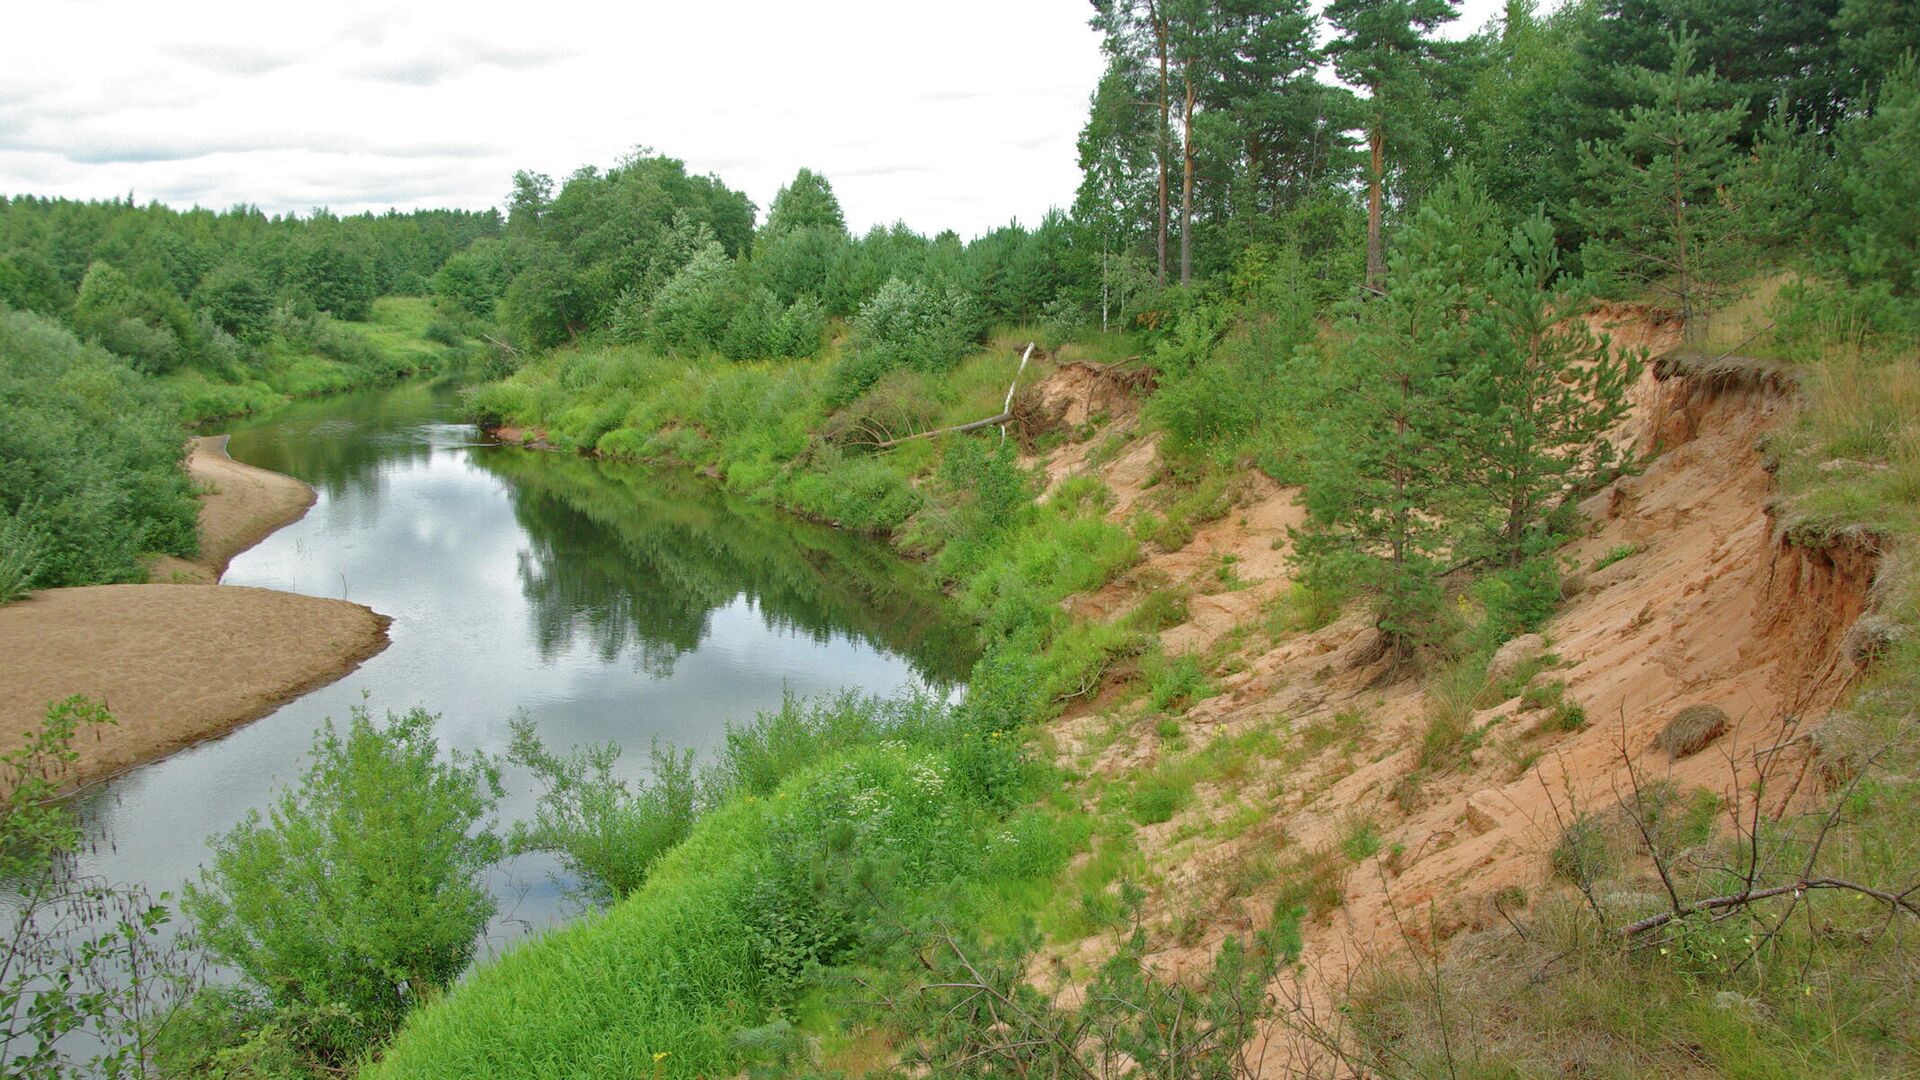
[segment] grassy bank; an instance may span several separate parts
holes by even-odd
[[[156,381],[178,399],[182,420],[193,425],[232,416],[267,411],[296,399],[371,387],[423,373],[458,370],[480,362],[486,348],[437,312],[432,298],[389,296],[373,301],[371,317],[359,323],[321,317],[284,319],[256,362],[236,362],[212,368],[188,367],[158,377]]]
[[[508,379],[480,387],[472,399],[473,412],[484,422],[536,430],[554,445],[613,458],[674,461],[716,473],[728,489],[822,520],[869,532],[892,533],[938,502],[916,488],[914,478],[928,476],[940,459],[940,443],[922,439],[885,454],[871,454],[863,444],[998,414],[1026,337],[1010,330],[942,374],[897,370],[856,401],[844,405],[834,400],[834,375],[844,362],[840,348],[830,347],[820,358],[737,363],[712,355],[695,358],[663,357],[640,345],[590,345],[541,355]]]
[[[525,427],[570,450],[695,465],[745,497],[883,535],[919,554],[978,627],[980,653],[964,704],[840,702],[766,718],[730,740],[716,772],[729,777],[688,839],[652,867],[641,887],[603,912],[515,949],[418,1014],[368,1075],[695,1076],[736,1072],[767,1050],[750,1033],[796,1021],[833,1051],[848,1003],[825,988],[877,961],[905,929],[934,915],[951,924],[1008,931],[1056,902],[1048,883],[1092,839],[1089,819],[1044,797],[1060,787],[1023,747],[1032,724],[1053,715],[1120,651],[1139,647],[1147,631],[1130,623],[1098,628],[1070,620],[1060,601],[1108,580],[1138,559],[1138,541],[1104,519],[1105,490],[1080,481],[1037,504],[1038,481],[994,435],[922,440],[876,454],[861,424],[904,435],[999,412],[1023,342],[1006,334],[940,376],[899,370],[850,405],[835,405],[831,388],[838,357],[765,364],[663,359],[635,346],[558,351],[475,393],[473,406],[490,423]]]

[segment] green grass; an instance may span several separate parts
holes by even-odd
[[[1601,556],[1595,559],[1592,565],[1592,570],[1596,572],[1632,556],[1638,553],[1639,549],[1638,545],[1631,543],[1614,546]]]
[[[1383,844],[1383,839],[1375,822],[1369,819],[1360,819],[1350,824],[1340,843],[1341,850],[1348,860],[1355,863],[1361,862],[1378,852]]]
[[[663,1052],[661,1076],[728,1075],[738,1066],[732,1032],[761,1024],[797,1001],[815,958],[832,964],[852,959],[860,947],[855,918],[872,888],[903,902],[934,884],[972,886],[981,898],[1004,886],[1052,878],[1089,835],[1083,818],[1025,810],[995,828],[954,786],[954,775],[940,752],[895,742],[828,755],[780,783],[769,796],[742,795],[705,817],[686,841],[662,858],[639,891],[607,910],[545,934],[480,967],[449,996],[418,1011],[381,1061],[363,1074],[371,1078],[495,1075],[550,1077],[653,1075],[654,1054]]]
[[[185,368],[158,378],[180,399],[183,419],[191,423],[271,409],[292,399],[360,389],[423,372],[453,370],[473,363],[482,351],[476,343],[458,332],[451,333],[453,344],[427,338],[427,330],[438,322],[431,298],[393,296],[376,299],[370,320],[360,323],[330,320],[319,321],[320,343],[276,337],[264,346],[261,363],[214,371]]]

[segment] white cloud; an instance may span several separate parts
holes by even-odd
[[[1070,204],[1078,178],[1073,145],[1102,64],[1085,0],[988,0],[948,5],[880,0],[795,5],[788,0],[607,5],[579,0],[379,3],[356,0],[295,6],[208,0],[175,6],[120,0],[55,0],[11,11],[0,45],[0,193],[153,199],[220,207],[246,201],[271,212],[500,205],[517,168],[563,177],[581,165],[608,166],[641,144],[686,160],[693,172],[715,171],[762,206],[803,165],[830,177],[855,228],[903,220],[919,229],[973,235],[1016,217],[1034,223],[1050,207]],[[1468,8],[1495,10],[1494,0],[1472,0]]]

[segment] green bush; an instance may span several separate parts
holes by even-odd
[[[652,780],[635,789],[613,774],[622,751],[617,743],[581,748],[561,757],[543,746],[530,719],[513,720],[509,761],[528,769],[543,786],[534,822],[516,822],[507,847],[514,854],[535,851],[553,852],[576,881],[568,888],[591,903],[603,905],[635,890],[643,881],[652,863],[690,833],[697,808],[697,786],[691,751],[679,753],[655,744],[649,753]]]
[[[974,299],[957,288],[892,278],[879,289],[852,320],[852,347],[836,366],[829,379],[828,398],[836,404],[850,402],[891,371],[906,369],[937,373],[952,369],[982,338],[984,330]]]
[[[1562,599],[1559,563],[1550,555],[1540,555],[1529,559],[1518,566],[1493,572],[1476,583],[1475,592],[1485,609],[1485,619],[1480,631],[1493,647],[1514,637],[1538,631],[1556,611]]]
[[[181,463],[185,450],[173,400],[161,389],[98,348],[81,344],[70,332],[37,315],[0,311],[0,400],[8,404],[7,422],[0,424],[0,527],[22,548],[12,556],[8,575],[32,588],[138,581],[146,579],[145,555],[161,552],[191,557],[197,549],[197,505]]]
[[[483,876],[503,850],[489,818],[499,792],[497,765],[482,757],[442,756],[433,735],[434,718],[419,708],[376,724],[364,707],[356,707],[344,733],[328,722],[314,740],[309,767],[298,786],[281,793],[264,818],[257,810],[213,844],[212,861],[185,893],[183,907],[197,925],[202,944],[212,957],[236,970],[301,1031],[302,1049],[323,1063],[340,1064],[383,1042],[399,1026],[408,1010],[440,993],[467,966],[494,907]]]

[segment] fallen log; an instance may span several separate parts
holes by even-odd
[[[1002,412],[994,416],[966,423],[887,440],[873,444],[876,450],[888,449],[910,441],[948,434],[960,434],[996,425],[1003,425],[1012,419],[1011,406],[1019,378],[1024,372],[1035,345],[1030,341],[1024,350],[1021,361],[1007,392]],[[1003,426],[1001,433],[1003,440],[1006,432]]]

